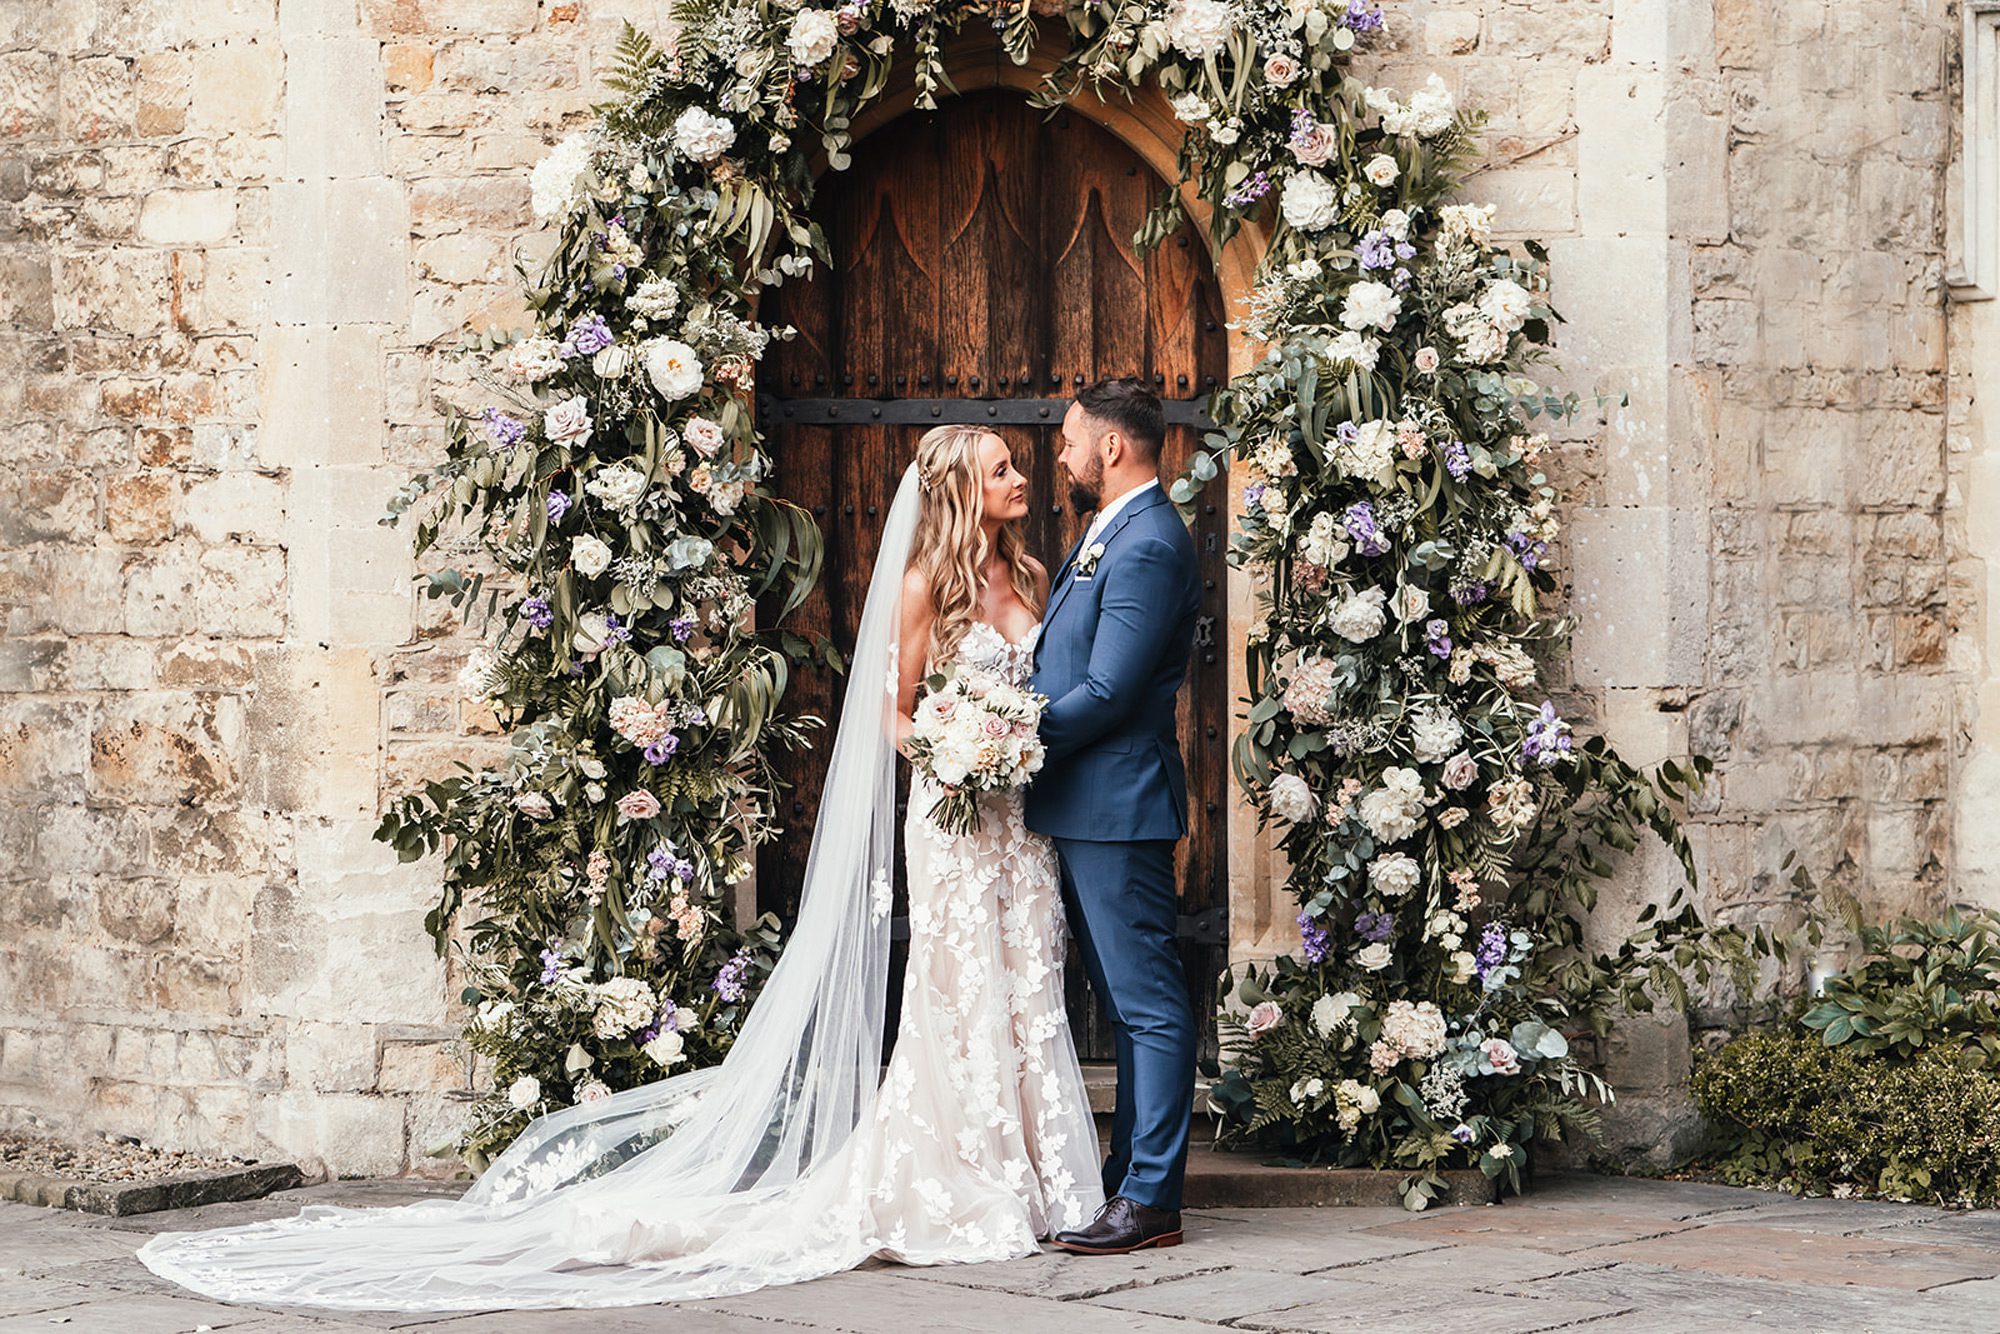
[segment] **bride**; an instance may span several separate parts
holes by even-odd
[[[1036,1253],[1038,1239],[1085,1225],[1103,1202],[1094,1127],[1061,997],[1064,926],[1054,848],[1024,827],[1020,791],[982,794],[973,832],[949,836],[928,818],[939,790],[914,776],[904,827],[911,928],[901,1016],[886,1074],[878,1064],[886,992],[897,751],[909,736],[920,680],[945,665],[1027,682],[1048,574],[1023,549],[1026,484],[1001,436],[972,426],[941,426],[925,434],[888,515],[864,609],[791,940],[725,1061],[536,1119],[462,1197],[375,1210],[311,1204],[295,1217],[153,1239],[138,1254],[152,1271],[218,1300],[363,1309],[432,1310],[616,1306],[728,1295],[842,1271],[875,1256],[917,1265],[997,1260]]]

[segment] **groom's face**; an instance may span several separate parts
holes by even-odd
[[[1069,476],[1069,495],[1072,508],[1077,512],[1094,511],[1100,508],[1104,473],[1101,426],[1078,404],[1072,403],[1065,416],[1061,429],[1063,445],[1058,461]]]

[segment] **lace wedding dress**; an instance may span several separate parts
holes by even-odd
[[[462,1197],[373,1210],[311,1204],[295,1217],[195,1233],[162,1233],[138,1252],[152,1271],[222,1301],[419,1311],[616,1306],[729,1295],[846,1270],[874,1256],[920,1264],[999,1260],[1035,1253],[1037,1238],[1086,1223],[1103,1200],[1094,1128],[1061,996],[1065,929],[1053,846],[1024,828],[1020,793],[982,794],[979,826],[967,837],[945,834],[927,816],[938,792],[921,774],[913,780],[904,828],[911,932],[899,1028],[885,1076],[881,1069],[895,786],[894,631],[918,502],[914,468],[906,473],[883,533],[807,866],[798,924],[725,1061],[538,1118]],[[1025,682],[1037,629],[1016,645],[989,624],[974,623],[959,650],[959,666]]]

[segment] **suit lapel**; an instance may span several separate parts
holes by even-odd
[[[1150,493],[1129,503],[1097,538],[1097,542],[1107,548],[1130,523],[1135,517],[1165,501],[1164,488],[1153,488]],[[1055,582],[1048,608],[1043,617],[1044,624],[1050,624],[1070,589],[1078,580],[1068,575],[1084,541],[1080,538],[1064,562]]]

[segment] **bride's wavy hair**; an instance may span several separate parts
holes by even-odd
[[[981,575],[989,556],[984,529],[984,481],[979,459],[978,441],[994,431],[977,425],[957,424],[934,427],[919,440],[916,455],[921,494],[910,564],[927,578],[935,607],[926,672],[950,661],[976,618],[983,582]],[[1014,520],[1000,526],[996,547],[1007,566],[1009,581],[1024,604],[1039,615],[1042,606],[1028,562],[1022,521]]]

